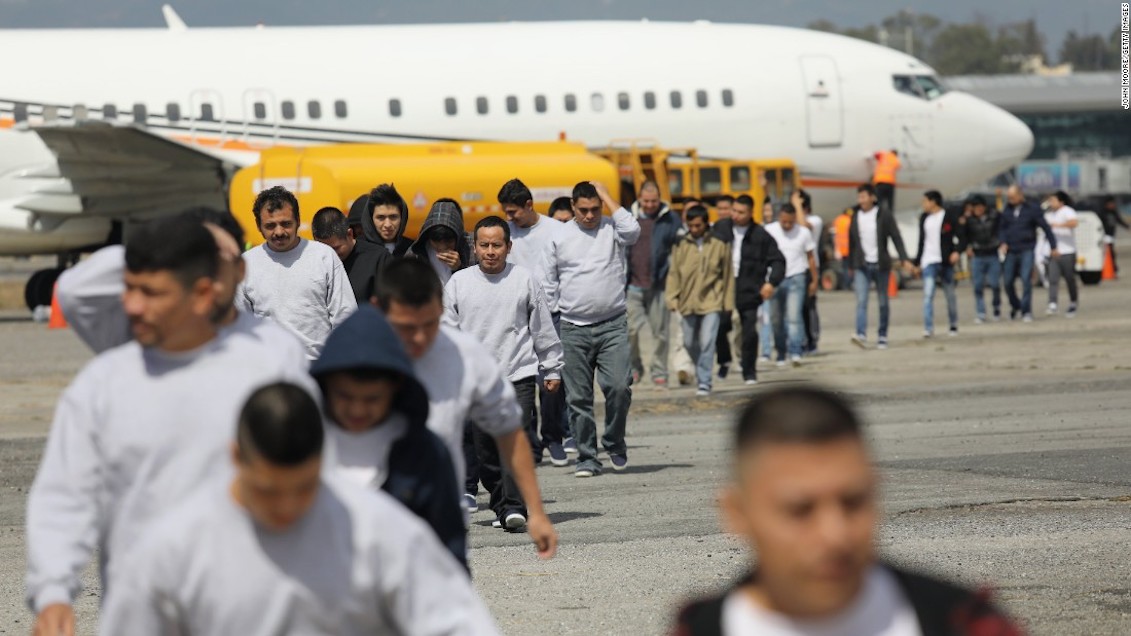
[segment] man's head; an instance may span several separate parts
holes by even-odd
[[[800,201],[801,205],[801,210],[808,214],[812,212],[811,203],[811,197],[809,193],[803,189],[798,189],[796,194]]]
[[[1115,211],[1118,207],[1116,198],[1112,195],[1105,195],[1101,201],[1101,209]]]
[[[768,196],[763,199],[762,206],[762,220],[763,224],[769,224],[775,219],[772,199]]]
[[[1025,200],[1025,196],[1020,186],[1013,184],[1008,187],[1006,195],[1007,200],[1010,205],[1015,206],[1023,204]]]
[[[685,214],[685,220],[689,234],[693,238],[697,240],[705,236],[709,228],[709,218],[707,209],[703,205],[698,205],[688,209]]]
[[[298,234],[300,221],[299,204],[295,196],[281,186],[275,186],[259,193],[253,205],[253,214],[260,232],[272,250],[278,252],[287,252],[299,244],[300,238]]]
[[[941,193],[935,190],[931,190],[924,193],[923,202],[923,210],[929,213],[934,213],[944,209],[943,199]]]
[[[778,215],[778,221],[782,229],[787,232],[791,231],[796,225],[796,220],[797,214],[796,209],[792,203],[786,202],[781,205]]]
[[[718,220],[730,219],[735,199],[729,195],[722,195],[717,199],[716,204],[717,216]]]
[[[661,207],[660,189],[655,181],[648,180],[641,185],[638,196],[638,200],[641,212],[647,215],[652,216],[658,213]]]
[[[201,345],[215,335],[213,317],[216,310],[219,249],[213,234],[201,222],[185,215],[148,221],[129,232],[126,242],[123,308],[130,322],[134,338],[142,345],[173,352],[188,350]]]
[[[236,471],[232,493],[260,527],[273,532],[284,532],[304,516],[314,503],[319,491],[323,440],[322,418],[315,400],[302,388],[289,383],[277,383],[261,387],[249,397],[240,414],[233,456]]]
[[[549,216],[555,220],[564,223],[573,219],[574,217],[571,198],[563,196],[554,199],[551,203],[549,209]]]
[[[489,216],[479,220],[474,229],[474,249],[481,271],[487,274],[497,274],[502,272],[506,265],[506,260],[511,248],[511,237],[509,225],[502,218],[495,216]]]
[[[400,235],[403,218],[407,218],[407,204],[397,191],[393,184],[381,184],[371,191],[368,198],[368,212],[383,243],[394,243]]]
[[[435,253],[449,252],[455,250],[458,241],[461,237],[455,230],[445,225],[435,225],[428,229],[425,238],[428,246]],[[448,198],[440,198],[433,203],[430,214],[436,214],[437,210],[448,211],[454,210],[460,220],[459,223],[462,227],[462,210],[455,200]]]
[[[732,210],[732,218],[735,226],[744,227],[750,225],[753,221],[753,212],[754,202],[753,198],[748,195],[740,195],[735,199]]]
[[[347,431],[357,433],[372,429],[385,420],[391,412],[403,379],[401,375],[389,370],[361,368],[331,373],[321,380],[327,410],[334,422]]]
[[[870,184],[861,184],[857,189],[857,202],[861,210],[870,210],[876,206],[877,199],[874,187]]]
[[[315,240],[332,248],[343,261],[349,257],[354,248],[356,241],[349,231],[349,226],[347,218],[337,207],[324,207],[317,212],[312,219],[311,226],[313,236]]]
[[[498,194],[498,200],[508,220],[514,223],[517,227],[526,228],[533,226],[538,222],[538,213],[534,211],[533,205],[532,194],[527,186],[517,179],[512,179],[502,186]]]
[[[1072,199],[1064,190],[1059,190],[1048,197],[1049,208],[1054,211],[1056,211],[1065,206],[1072,206]]]
[[[821,618],[845,609],[856,597],[874,560],[873,538],[877,520],[876,479],[862,435],[862,426],[850,405],[833,393],[812,387],[796,386],[774,390],[757,397],[740,414],[737,427],[734,482],[724,489],[720,502],[727,529],[743,538],[758,554],[757,586],[772,609],[796,618]]]
[[[600,224],[602,216],[603,203],[595,187],[589,182],[579,182],[574,188],[571,196],[575,222],[582,228],[588,230],[596,229]]]
[[[987,205],[983,196],[975,195],[968,200],[969,205],[970,204],[972,213],[976,216],[982,216],[986,213]]]
[[[383,267],[378,277],[377,286],[378,305],[397,334],[411,358],[418,359],[430,350],[439,332],[443,309],[443,287],[437,275],[429,265],[420,259],[399,259]]]

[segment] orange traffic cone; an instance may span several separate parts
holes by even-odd
[[[889,274],[889,279],[888,294],[889,298],[894,298],[898,296],[899,283],[898,282],[898,272],[893,270]]]
[[[1114,260],[1113,256],[1114,244],[1108,244],[1104,252],[1104,261],[1102,271],[1102,280],[1115,280],[1117,277],[1114,266]]]
[[[63,329],[68,327],[67,322],[60,307],[57,296],[57,283],[53,292],[48,325],[48,329]]]

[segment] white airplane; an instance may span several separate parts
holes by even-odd
[[[167,29],[0,30],[0,58],[7,60],[0,90],[0,255],[61,254],[60,262],[115,237],[122,222],[202,204],[225,206],[225,176],[257,160],[258,150],[272,145],[438,140],[550,140],[560,136],[598,146],[617,138],[650,137],[667,146],[694,146],[704,158],[790,157],[797,163],[817,212],[829,216],[855,200],[855,185],[870,179],[870,155],[880,149],[897,148],[905,165],[899,174],[900,191],[918,193],[930,187],[952,194],[1016,164],[1031,152],[1034,137],[1020,119],[969,95],[944,89],[931,67],[903,53],[848,37],[785,27],[709,23],[567,22],[440,25],[190,29],[166,6]],[[28,283],[28,305],[46,301],[58,270],[46,270]]]

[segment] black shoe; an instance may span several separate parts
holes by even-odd
[[[719,366],[718,374],[718,378],[721,380],[726,379],[729,372],[730,363],[726,363]]]

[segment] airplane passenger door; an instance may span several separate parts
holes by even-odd
[[[808,142],[811,147],[838,147],[842,144],[843,128],[842,96],[838,72],[835,61],[830,56],[801,56],[800,61],[805,94]]]
[[[277,116],[275,98],[272,92],[262,89],[250,89],[244,92],[243,133],[245,141],[257,141],[266,145],[273,145],[277,142],[279,121]]]

